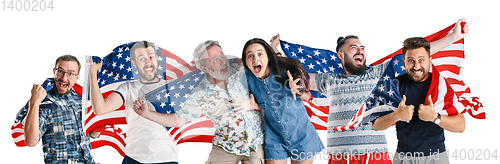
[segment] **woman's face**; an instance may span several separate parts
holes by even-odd
[[[270,74],[270,70],[268,65],[269,61],[267,54],[267,53],[262,45],[257,43],[255,43],[248,46],[245,51],[246,55],[246,61],[245,61],[247,66],[253,74],[257,77],[261,79],[263,79],[267,78]]]

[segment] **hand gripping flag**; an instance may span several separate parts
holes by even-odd
[[[13,139],[16,146],[21,147],[27,146],[25,143],[24,129],[21,123],[27,115],[29,102],[23,107],[20,110],[17,114],[14,123],[11,127],[11,134]],[[51,90],[53,88],[54,80],[53,78],[47,78],[42,84],[41,86],[47,91]],[[75,90],[75,92],[81,96],[82,94],[82,88],[80,85],[77,84],[73,85],[73,90]],[[51,104],[49,99],[47,98],[46,98],[42,101],[41,105],[47,104]]]
[[[98,62],[103,61],[103,65],[98,72],[97,79],[103,97],[106,98],[121,84],[129,80],[139,79],[138,71],[131,63],[130,50],[135,42],[125,44],[121,45],[112,50],[110,54],[102,58],[94,56],[87,56],[86,61],[87,68],[85,73],[85,85],[89,86],[88,71],[88,65],[92,62]],[[90,100],[88,87],[86,87],[82,95],[84,112],[83,116],[85,132],[87,133],[97,127],[105,127],[99,138],[91,140],[92,148],[97,148],[103,146],[110,146],[114,148],[123,156],[126,154],[122,151],[126,147],[125,139],[128,135],[117,125],[126,124],[125,109],[123,105],[114,111],[97,117],[92,110]],[[160,47],[154,47],[158,56],[158,73],[157,77],[164,80],[176,82],[175,80],[196,69],[193,63],[188,63],[179,57]],[[213,130],[209,133],[207,129],[213,129],[213,124],[209,121],[201,119],[190,123],[178,128],[166,128],[171,133],[182,134],[193,134],[191,135],[180,135],[174,139],[177,144],[184,142],[211,142],[210,136],[213,137]],[[158,111],[163,113],[176,112],[172,109],[166,110],[161,108],[172,104],[163,104],[160,101],[153,103],[158,109],[162,109]],[[147,100],[154,101],[158,100],[154,93],[146,94]],[[191,133],[200,129],[205,129],[200,132]],[[170,98],[178,96],[172,93]],[[185,89],[189,89],[188,85]],[[165,97],[165,94],[160,95]],[[180,97],[185,95],[179,95]]]
[[[156,111],[162,113],[174,113],[182,108],[190,94],[200,83],[205,77],[205,73],[197,69],[185,74],[181,77],[170,82],[165,85],[154,90],[146,94],[145,98],[154,106]],[[174,128],[166,127],[176,143],[177,144],[185,142],[211,142],[215,132],[214,125],[209,119],[204,117],[188,123],[180,128]],[[238,59],[234,58],[227,61],[230,63],[242,62]]]
[[[175,80],[168,83],[162,87],[160,87],[146,94],[145,97],[155,108],[156,111],[162,113],[174,113],[182,108],[185,102],[190,94],[199,84],[205,77],[204,73],[197,69]],[[209,143],[211,142],[215,132],[214,125],[211,121],[205,118],[201,118],[194,121],[190,122],[185,125],[178,128],[174,128],[166,127],[170,134],[174,139],[175,144],[179,144],[185,142],[205,142]]]
[[[462,79],[458,76],[464,59],[464,39],[462,39],[432,55],[434,67],[441,75],[451,87],[462,104],[470,104],[468,105],[464,105],[468,112],[475,118],[484,118],[484,111],[481,103],[477,97],[466,97],[466,95],[470,93],[470,88],[466,86]],[[342,74],[343,72],[342,64],[340,62],[336,53],[328,50],[319,49],[291,43],[281,40],[281,48],[287,57],[298,59],[304,66],[307,72],[312,73],[333,73]],[[326,130],[329,110],[329,103],[325,96],[320,94],[319,92],[312,91],[313,98],[312,102],[304,101],[307,110],[313,124],[317,130]],[[429,42],[433,42],[442,38],[453,32],[455,24],[453,24],[442,30],[429,36],[425,37]],[[371,64],[368,68],[389,61],[395,56],[402,53],[402,49],[399,50]],[[348,125],[354,125],[351,121]]]

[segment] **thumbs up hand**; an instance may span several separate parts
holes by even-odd
[[[411,120],[413,115],[414,110],[414,106],[412,105],[405,105],[406,100],[406,96],[404,94],[402,100],[399,104],[398,109],[395,111],[396,115],[397,116],[399,121],[407,121],[407,122]]]
[[[429,95],[428,100],[428,104],[426,105],[420,104],[418,112],[419,116],[420,119],[424,121],[428,121],[433,122],[438,116],[437,112],[435,111],[431,96],[432,95]]]

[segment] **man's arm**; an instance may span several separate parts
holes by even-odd
[[[395,124],[396,122],[401,121],[409,121],[411,120],[413,115],[414,107],[413,105],[408,105],[410,106],[405,105],[406,99],[406,98],[403,94],[403,98],[399,105],[397,110],[396,111],[386,115],[379,117],[372,123],[372,127],[375,131],[384,130]]]
[[[439,51],[450,45],[459,40],[465,37],[469,31],[468,24],[466,23],[463,29],[464,34],[462,31],[461,23],[465,21],[465,18],[461,18],[455,25],[455,28],[453,32],[447,36],[436,41],[430,43],[431,47],[430,51],[431,55],[438,52]]]
[[[465,130],[465,118],[463,114],[457,114],[459,115],[448,116],[442,115],[441,117],[441,121],[438,125],[442,128],[451,132],[463,133]]]
[[[160,113],[153,111],[149,110],[150,106],[148,102],[144,101],[143,102],[141,98],[138,98],[135,102],[134,100],[133,110],[139,115],[149,120],[157,123],[164,126],[169,127],[179,127],[185,124],[188,120],[174,113],[173,114],[167,113]]]
[[[437,125],[444,129],[449,131],[451,132],[455,132],[462,133],[465,129],[465,119],[462,113],[457,115],[449,116],[442,115],[441,118],[441,122]],[[428,100],[429,104],[425,105],[421,104],[419,108],[419,118],[424,121],[434,122],[438,115],[434,108],[434,106],[432,102],[431,96],[429,94]]]
[[[46,94],[47,94],[45,90],[41,85],[35,84],[34,84],[32,89],[31,92],[31,97],[29,101],[29,109],[26,117],[25,120],[24,128],[25,142],[29,147],[34,147],[38,143],[40,134],[39,123],[39,106],[41,102],[45,98]]]
[[[275,52],[275,53],[279,53],[279,49],[278,51],[277,47],[280,43],[280,35],[278,34],[274,36],[273,36],[270,41],[271,44],[270,44],[273,49]]]
[[[123,105],[123,100],[121,96],[117,93],[113,92],[105,99],[103,97],[97,82],[97,72],[102,66],[102,60],[101,63],[94,63],[90,65],[89,73],[90,89],[90,98],[93,110],[96,115],[102,115],[113,111],[117,109],[122,105]]]
[[[309,84],[310,88],[309,88],[310,90],[319,91],[319,90],[316,83],[316,74],[314,73],[308,73],[310,78],[310,80]]]

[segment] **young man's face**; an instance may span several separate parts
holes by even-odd
[[[212,46],[206,51],[207,59],[205,60],[205,64],[208,68],[204,71],[208,73],[214,78],[219,80],[223,80],[227,79],[230,75],[231,74],[228,60],[227,59],[223,53],[221,48],[218,46]]]
[[[155,49],[151,46],[146,48],[139,48],[135,49],[135,60],[132,60],[132,62],[133,66],[137,68],[138,72],[141,77],[141,82],[146,83],[153,82],[157,82],[155,81],[159,80],[157,76],[158,74],[158,60]]]
[[[346,40],[342,51],[340,52],[339,57],[343,64],[344,69],[344,73],[348,75],[355,75],[364,73],[366,70],[366,65],[365,48],[359,40],[360,39],[351,38]]]
[[[421,48],[413,49],[408,49],[406,52],[403,62],[407,73],[414,81],[419,82],[425,81],[427,79],[430,68],[432,62],[432,58],[429,57],[429,53],[426,51],[424,47],[419,47]]]
[[[58,93],[62,95],[69,93],[71,89],[78,79],[79,75],[78,64],[76,61],[62,61],[62,60],[58,62],[56,66],[53,70],[54,75],[55,85],[56,88]]]

